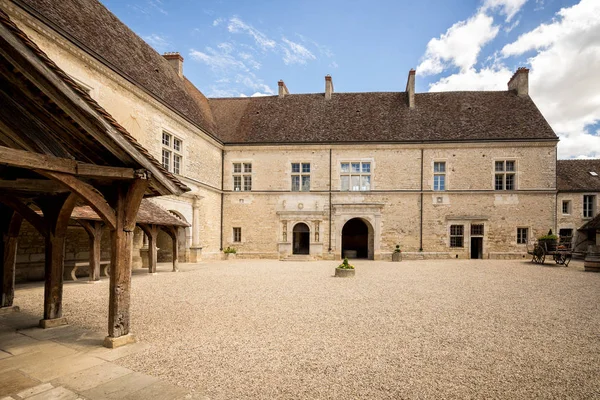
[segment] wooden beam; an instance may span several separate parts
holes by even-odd
[[[112,230],[116,229],[116,217],[115,212],[100,193],[92,186],[82,181],[71,175],[62,173],[38,170],[34,170],[38,173],[49,178],[57,181],[63,184],[75,193],[95,211]]]
[[[48,232],[46,223],[43,218],[34,211],[29,207],[23,203],[17,198],[8,194],[4,193],[0,197],[0,202],[11,208],[18,213],[25,219],[43,236],[47,236]]]
[[[139,224],[140,228],[144,231],[148,239],[148,261],[149,259],[148,268],[148,273],[156,273],[157,259],[157,246],[158,226],[153,224]]]
[[[136,176],[133,168],[104,166],[86,163],[81,163],[74,160],[67,159],[0,146],[0,164],[29,169],[36,169],[48,171],[60,172],[84,177],[97,178],[124,179],[132,179]]]
[[[44,193],[57,193],[69,191],[65,186],[52,180],[40,179],[17,179],[13,180],[0,180],[0,189],[23,192]]]
[[[16,261],[18,237],[23,217],[14,210],[7,226],[3,227],[2,231],[3,237],[3,244],[0,250],[1,254],[0,261],[2,261],[2,271],[0,271],[0,307],[10,307],[13,305],[15,284]]]
[[[92,221],[78,220],[77,222],[82,225],[88,234],[90,247],[89,256],[89,281],[98,281],[100,277],[101,242],[103,225],[100,221]]]
[[[135,229],[138,210],[145,193],[148,188],[150,181],[143,173],[144,176],[141,176],[133,181],[128,190],[126,199],[126,203],[128,206],[125,211],[124,220],[124,230],[132,231]]]
[[[66,111],[71,117],[91,135],[114,154],[121,154],[125,151],[127,155],[145,169],[151,172],[155,188],[162,194],[183,194],[182,190],[159,168],[114,126],[108,121],[111,117],[107,114],[103,115],[104,110],[99,107],[94,107],[86,101],[68,84],[59,75],[62,71],[58,72],[51,69],[46,63],[41,61],[39,55],[34,52],[19,38],[4,25],[0,25],[0,55],[4,56],[9,62],[17,68],[48,97],[62,109]]]

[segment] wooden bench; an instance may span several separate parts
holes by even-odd
[[[88,268],[88,276],[89,274],[89,261],[65,261],[64,276],[66,280],[70,277],[74,281],[78,280],[76,273],[82,268]],[[110,265],[110,260],[104,260],[100,261],[101,275],[108,276]]]

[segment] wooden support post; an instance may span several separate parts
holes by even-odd
[[[171,236],[173,245],[172,244],[173,268],[172,272],[177,272],[179,271],[178,262],[179,253],[178,240],[178,231],[176,227],[170,227],[171,232],[173,233],[169,236]]]
[[[0,308],[14,308],[17,312],[19,307],[13,307],[15,279],[15,273],[18,237],[22,220],[21,215],[14,211],[2,208],[2,228],[3,244],[0,248],[0,259],[3,263],[3,268],[0,274]]]
[[[156,273],[157,259],[157,239],[159,227],[153,224],[140,224],[139,226],[144,232],[147,237],[148,241],[148,272],[153,274]]]
[[[136,341],[129,332],[130,328],[130,298],[132,263],[133,233],[136,223],[137,213],[142,199],[149,183],[149,179],[145,176],[137,179],[130,184],[122,184],[117,187],[116,197],[113,202],[116,213],[116,229],[112,230],[111,235],[112,250],[111,257],[109,307],[109,318],[108,335],[105,339],[104,346],[111,348],[117,347]]]
[[[99,221],[89,221],[79,220],[78,222],[82,225],[88,234],[90,247],[89,258],[89,282],[100,281],[100,271],[101,249],[102,230],[103,224]]]
[[[65,195],[52,196],[44,199],[39,205],[43,212],[48,229],[48,233],[45,238],[45,280],[44,303],[44,316],[40,323],[40,327],[45,328],[49,328],[67,324],[66,318],[62,318],[62,302],[65,247],[68,222],[78,197],[75,193]]]

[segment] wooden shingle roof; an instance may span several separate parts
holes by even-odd
[[[407,107],[407,96],[405,92],[353,93],[333,93],[331,100],[326,100],[323,94],[307,94],[246,98],[223,98],[209,99],[220,137],[224,143],[319,143],[342,142],[420,142],[443,141],[514,140],[539,140],[558,141],[556,135],[529,96],[521,97],[510,91],[420,93],[415,95],[415,108],[411,109]]]
[[[557,187],[558,191],[573,192],[600,192],[600,159],[589,159],[585,160],[557,160]]]

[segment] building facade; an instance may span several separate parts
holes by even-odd
[[[97,1],[0,0],[0,6],[39,47],[76,81],[171,172],[193,190],[183,196],[158,198],[157,203],[192,225],[182,235],[179,245],[182,262],[221,257],[223,248],[234,247],[240,257],[334,259],[344,256],[386,260],[398,244],[407,258],[489,258],[524,257],[527,243],[551,229],[576,229],[578,221],[566,219],[558,212],[570,194],[557,192],[556,146],[559,140],[528,95],[528,70],[519,68],[503,92],[415,93],[415,71],[410,71],[404,93],[334,93],[332,77],[326,76],[324,94],[291,94],[281,80],[278,95],[260,98],[208,99],[184,77],[183,58],[177,53],[158,54]],[[34,265],[43,254],[35,253],[36,236],[25,229],[20,261]],[[71,235],[72,257],[85,259],[83,231],[74,229]],[[140,265],[144,250],[144,234],[137,229],[134,256]],[[169,258],[169,240],[159,241],[159,260]],[[598,212],[598,195],[595,199],[593,214]]]

